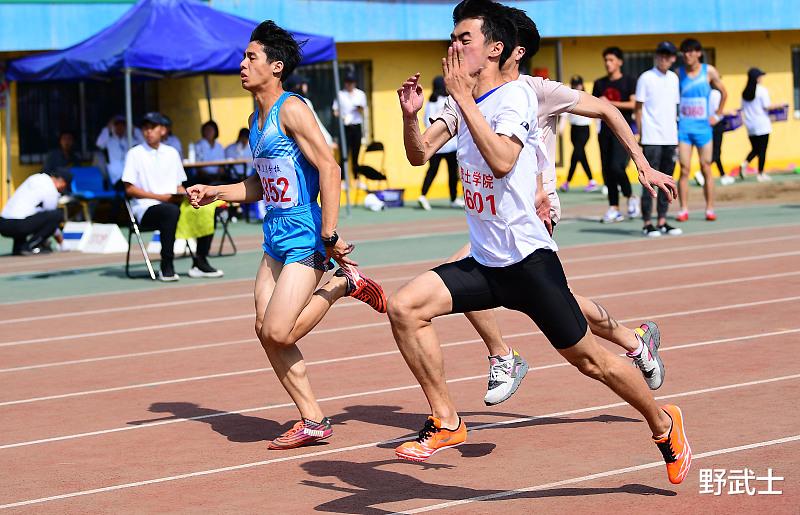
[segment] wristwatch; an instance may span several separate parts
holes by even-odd
[[[335,246],[339,239],[339,236],[335,230],[329,238],[322,236],[321,235],[321,239],[325,247],[330,248]]]

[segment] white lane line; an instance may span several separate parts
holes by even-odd
[[[142,424],[48,438],[0,445],[0,450],[74,439],[131,430],[142,429],[164,425],[226,416],[234,414],[252,413],[287,407],[293,407],[294,403],[283,403],[199,416],[161,421]],[[718,344],[745,341],[800,332],[800,328],[729,338],[689,343],[660,349],[661,352]],[[325,402],[420,388],[417,384],[385,389],[354,393],[318,399],[318,402]],[[323,364],[351,359],[385,356],[398,353],[398,351],[388,351],[371,355],[359,356],[351,358],[339,358],[317,362],[310,362],[306,365]],[[557,363],[532,367],[531,371],[543,370],[570,366],[566,361]],[[456,383],[487,378],[484,374],[451,379],[446,382],[450,383]],[[443,346],[454,346],[480,342],[480,340],[467,340],[459,342],[454,342]],[[536,333],[520,333],[506,337],[511,338],[528,336]]]
[[[49,342],[126,333],[155,330],[201,324],[245,319],[255,317],[251,312],[250,314],[194,320],[112,330],[23,340],[12,341],[0,343],[0,348],[5,347]],[[800,255],[800,251],[756,255],[755,256],[676,264],[657,267],[650,267],[572,276],[567,279],[571,281],[641,273],[652,273],[658,271],[724,264],[791,256]],[[395,280],[411,279],[417,275],[406,276],[384,279],[383,282]]]
[[[0,320],[0,325],[5,324],[32,322],[39,322],[46,320],[100,314],[108,314],[129,311],[139,311],[145,309],[153,309],[190,304],[210,302],[243,298],[252,298],[252,292],[219,296],[205,296],[200,298],[117,307],[81,311],[61,312],[52,314],[17,318],[13,319]],[[705,245],[688,245],[680,247],[674,247],[658,250],[659,254],[701,249],[708,249],[731,246],[747,245],[797,239],[797,236],[781,236],[777,237],[742,240]],[[653,249],[643,251],[595,255],[581,258],[567,258],[563,260],[562,264],[590,261],[652,255]]]
[[[121,484],[41,498],[20,501],[8,504],[0,505],[0,509],[4,509],[48,502],[65,499],[139,487],[149,485],[240,470],[282,462],[295,461],[307,458],[347,452],[374,447],[383,444],[397,443],[413,439],[414,435],[385,441],[373,442],[345,447],[301,454],[219,468],[205,470],[135,482]],[[502,421],[490,424],[483,424],[469,429],[473,431],[544,418],[551,418],[604,410],[624,406],[628,403],[619,403],[594,406],[548,414]],[[700,395],[709,393],[778,382],[800,378],[800,374],[792,375],[702,389],[661,396],[655,399],[661,400]],[[655,462],[662,465],[664,462]],[[799,436],[787,438],[800,438]]]
[[[172,384],[198,381],[258,373],[262,373],[273,369],[270,368],[253,369],[174,379],[99,389],[75,392],[0,402],[0,407],[91,395]],[[760,305],[795,301],[800,300],[800,296],[778,299],[774,299],[744,303],[653,315],[619,320],[623,322],[637,321],[645,319],[659,319],[749,307]],[[379,353],[328,359],[316,362],[308,362],[307,365],[356,360],[368,357],[385,356],[399,353],[398,349]],[[389,322],[376,323],[321,330],[316,333],[332,332],[350,329],[358,329],[388,326]],[[459,316],[456,314],[451,314],[439,318],[449,318]],[[542,334],[540,330],[528,333],[531,335]],[[444,348],[453,344],[444,344]],[[513,337],[507,335],[507,339]]]
[[[253,369],[174,379],[99,389],[75,392],[0,402],[0,407],[91,395],[172,384],[198,381],[257,373],[261,373],[272,370],[270,367]],[[645,319],[659,319],[749,307],[760,305],[795,301],[800,300],[800,296],[744,303],[653,315],[619,320],[623,322],[637,321]],[[381,327],[390,325],[388,321],[375,323],[320,330],[315,334],[321,334],[346,330]],[[364,359],[363,355],[354,356],[325,360],[321,361],[326,363]],[[398,350],[382,352],[376,355],[387,355],[399,353]],[[438,318],[449,318],[458,316],[458,314],[450,314]],[[540,330],[529,334],[541,334]],[[370,358],[377,354],[369,354]]]
[[[156,350],[80,359],[31,365],[0,369],[0,373],[14,372],[54,367],[89,363],[112,360],[158,355],[168,353],[188,351],[225,346],[252,343],[255,339],[246,339],[198,345],[186,346]],[[781,278],[800,275],[800,271],[761,275],[714,281],[656,288],[649,288],[633,291],[593,295],[591,299],[603,299],[657,293],[678,290],[732,284],[736,283]],[[357,306],[361,303],[352,302],[341,306]],[[341,305],[337,303],[334,308]]]
[[[514,496],[526,492],[531,492],[555,488],[639,471],[664,466],[664,461],[657,461],[634,466],[621,468],[574,478],[523,488],[505,491],[427,506],[395,513],[409,515],[454,507],[477,502],[497,499]],[[749,450],[795,442],[800,440],[800,434],[786,437],[743,445],[704,452],[693,455],[693,461],[721,455],[730,454]]]

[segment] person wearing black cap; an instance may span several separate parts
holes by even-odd
[[[367,106],[367,98],[365,92],[356,87],[356,76],[349,72],[344,78],[344,89],[340,90],[333,104],[333,113],[335,117],[341,116],[345,129],[345,137],[353,174],[359,188],[366,189],[366,185],[358,178],[358,161],[363,133],[362,128],[364,121],[364,117]]]
[[[680,99],[679,78],[670,68],[676,62],[677,49],[670,41],[663,41],[657,47],[655,53],[654,67],[642,73],[637,82],[635,116],[637,125],[640,129],[640,141],[645,157],[653,168],[671,177],[674,173],[676,162],[676,150],[678,142],[677,115]],[[682,233],[681,229],[675,228],[668,224],[666,218],[670,200],[664,192],[659,189],[657,201],[657,226],[651,223],[653,198],[644,191],[641,198],[641,207],[643,223],[643,236],[656,237],[663,235],[677,235]]]
[[[744,172],[753,158],[758,157],[758,172],[757,181],[762,182],[768,182],[772,179],[764,172],[769,135],[771,131],[771,122],[769,116],[769,110],[781,107],[770,105],[770,98],[768,90],[761,84],[761,79],[766,73],[756,67],[748,69],[748,80],[742,94],[742,111],[752,149],[741,165],[740,178],[744,180]]]
[[[59,227],[63,219],[61,210],[58,209],[58,201],[60,196],[68,187],[71,181],[70,173],[62,168],[48,173],[38,173],[30,176],[19,186],[9,200],[0,214],[0,234],[13,239],[12,255],[29,255],[48,251],[47,239],[53,236],[60,240]]]
[[[166,282],[179,280],[173,266],[175,234],[180,214],[179,205],[186,193],[182,183],[187,180],[180,156],[174,148],[162,143],[168,121],[164,116],[156,112],[150,112],[144,116],[142,126],[145,142],[134,147],[127,153],[122,180],[125,185],[126,194],[131,197],[133,214],[144,229],[155,229],[160,231],[161,257],[159,280]],[[213,278],[222,276],[223,272],[212,267],[207,259],[214,233],[197,239],[197,249],[192,267],[187,275],[194,278],[205,277]]]

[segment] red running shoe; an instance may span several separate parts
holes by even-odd
[[[676,217],[676,221],[680,222],[684,222],[688,221],[689,217],[689,215],[688,211],[680,211]]]
[[[707,210],[705,214],[705,217],[706,221],[715,221],[717,220],[717,216],[713,210]]]
[[[348,284],[346,296],[350,296],[367,304],[379,313],[386,313],[387,309],[387,300],[384,292],[381,286],[375,281],[365,276],[355,267],[347,265],[342,265],[333,275],[346,278]]]
[[[330,437],[333,433],[330,418],[326,417],[320,422],[316,422],[305,418],[295,423],[293,427],[268,444],[268,449],[273,450],[281,450],[290,449],[306,445]]]

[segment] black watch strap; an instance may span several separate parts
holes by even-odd
[[[327,238],[321,236],[321,239],[325,247],[334,247],[335,245],[338,241],[339,237],[336,231],[334,231],[331,236],[332,237]]]

